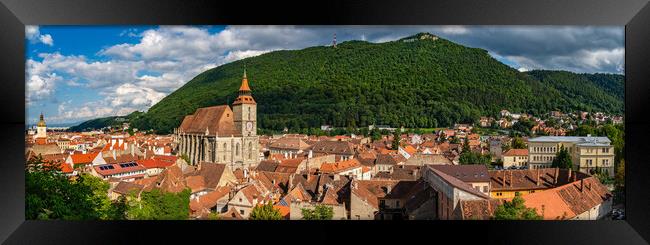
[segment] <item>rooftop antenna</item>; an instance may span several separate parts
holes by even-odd
[[[334,33],[333,38],[333,47],[336,48],[336,33]]]

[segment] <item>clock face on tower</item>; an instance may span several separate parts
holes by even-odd
[[[252,122],[247,122],[246,127],[247,131],[252,131],[253,126]]]

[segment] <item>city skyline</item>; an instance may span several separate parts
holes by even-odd
[[[203,71],[226,63],[276,50],[287,49],[300,49],[312,46],[330,45],[335,32],[339,44],[349,40],[366,40],[372,42],[387,42],[420,32],[428,32],[467,46],[487,49],[492,57],[518,70],[549,69],[593,73],[623,73],[624,39],[623,27],[545,27],[523,26],[500,27],[480,26],[415,26],[393,27],[371,26],[327,26],[323,27],[303,26],[112,26],[104,27],[44,26],[28,26],[26,30],[27,60],[26,82],[27,124],[34,124],[42,111],[51,124],[79,122],[93,118],[127,114],[136,110],[145,110]]]

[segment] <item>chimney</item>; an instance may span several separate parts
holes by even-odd
[[[571,176],[573,176],[573,182],[575,182],[577,178],[577,176],[575,173]]]
[[[333,178],[334,180],[335,181],[341,180],[340,179],[340,175],[338,174],[334,174]]]
[[[568,177],[567,181],[570,182],[571,180],[572,173],[572,169],[570,167],[568,170]]]
[[[536,174],[536,185],[539,186],[540,184],[540,169],[537,169]]]
[[[513,179],[512,171],[509,171],[510,175],[510,185],[509,183],[510,187],[512,187]]]
[[[506,187],[505,181],[506,179],[506,172],[504,169],[503,173],[502,184],[503,187]]]
[[[310,148],[308,155],[308,159],[314,158],[313,157],[313,152]]]
[[[559,172],[559,168],[555,168],[554,183],[555,186],[557,183]]]
[[[580,182],[580,192],[583,192],[584,184],[584,179],[581,179]]]

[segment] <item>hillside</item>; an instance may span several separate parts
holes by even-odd
[[[206,71],[196,77],[149,109],[147,113],[131,120],[131,125],[141,129],[154,129],[159,133],[168,133],[177,126],[185,115],[193,113],[199,107],[230,103],[235,98],[245,64],[253,93],[258,105],[258,127],[268,129],[318,127],[323,124],[338,126],[365,126],[369,124],[381,124],[410,127],[434,127],[449,126],[457,122],[472,122],[484,115],[495,115],[502,109],[539,114],[554,110],[592,110],[616,113],[623,112],[622,85],[611,80],[622,81],[622,75],[605,75],[572,74],[565,76],[553,76],[554,72],[542,71],[522,73],[492,58],[486,50],[466,47],[429,34],[421,33],[416,35],[395,41],[383,43],[371,43],[363,41],[351,41],[340,43],[337,48],[322,46],[296,50],[276,51],[226,64]],[[582,90],[575,85],[585,81],[590,81],[590,89]],[[571,79],[569,87],[576,88],[565,92],[566,86],[561,83]]]

